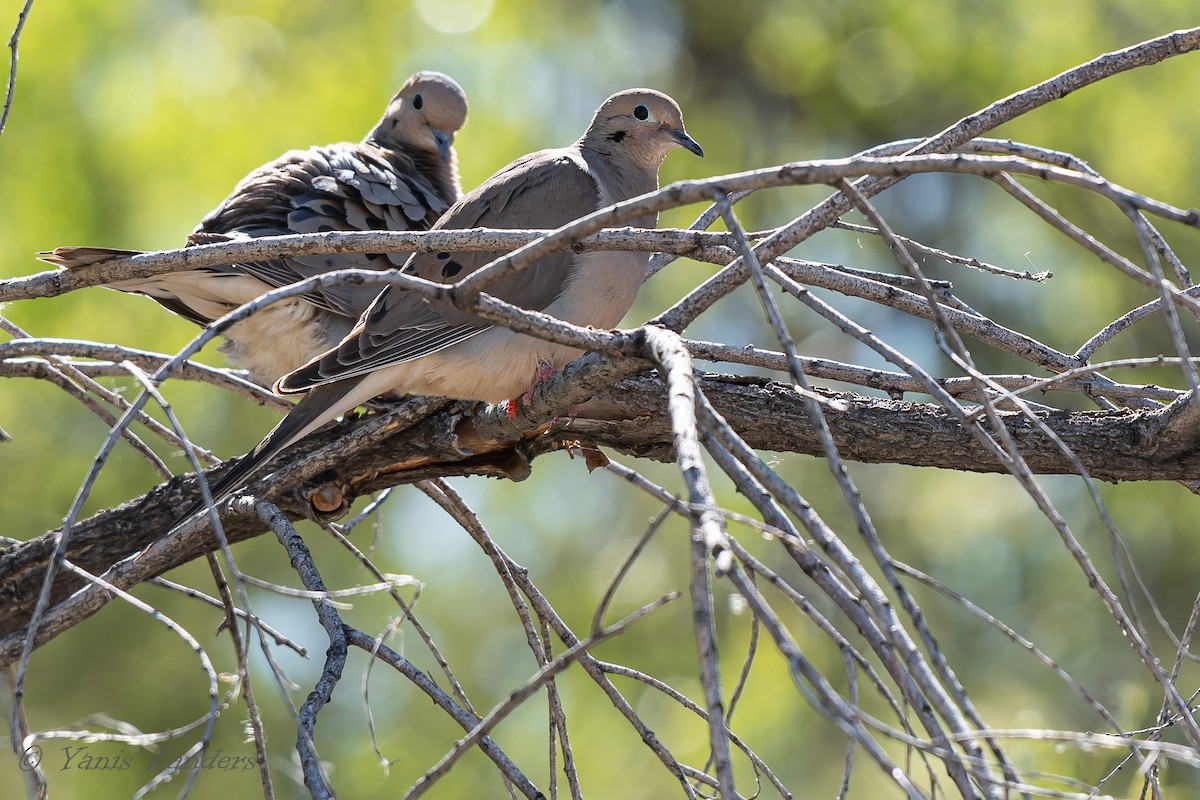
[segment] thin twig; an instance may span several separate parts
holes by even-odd
[[[700,672],[708,719],[712,756],[721,796],[726,800],[732,800],[736,795],[730,758],[728,731],[724,723],[723,693],[719,666],[709,563],[711,558],[717,575],[727,573],[731,561],[721,517],[715,511],[717,504],[709,484],[698,441],[695,405],[695,387],[690,360],[679,336],[666,330],[649,327],[646,331],[647,344],[662,373],[668,389],[668,404],[678,465],[688,489],[691,510],[691,582],[692,616],[700,662]]]
[[[337,611],[327,599],[314,599],[312,602],[318,618],[329,639],[324,668],[316,685],[300,709],[296,745],[305,784],[313,798],[334,798],[334,794],[330,780],[315,749],[314,736],[318,713],[329,700],[345,666],[348,644],[345,630]],[[272,506],[262,501],[253,501],[255,510],[269,526],[285,549],[294,568],[308,591],[320,593],[326,592],[324,583],[303,540],[287,520]]]
[[[202,755],[210,744],[219,709],[218,680],[216,671],[204,647],[183,627],[156,609],[115,586],[67,561],[62,561],[64,569],[112,593],[134,608],[146,614],[164,625],[187,644],[195,654],[208,681],[209,699],[209,712],[205,719],[205,726],[195,747],[197,753]],[[196,759],[189,772],[189,776],[183,792],[185,797],[198,778],[201,770],[201,759]],[[179,760],[158,775],[152,784],[178,771],[188,761]]]
[[[8,78],[5,99],[2,113],[0,113],[0,135],[4,132],[15,95],[17,71],[19,39],[33,4],[33,0],[26,0],[19,15],[17,23],[9,40],[8,45],[11,53]]]
[[[452,750],[413,784],[404,796],[404,800],[415,800],[426,792],[464,754],[482,737],[556,674],[565,669],[584,652],[603,641],[621,633],[637,621],[678,597],[678,593],[669,593],[657,600],[644,606],[596,635],[580,641],[543,667],[520,687],[512,691],[507,698],[496,706],[464,737],[457,742]]]

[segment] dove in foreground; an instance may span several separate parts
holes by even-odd
[[[454,80],[437,72],[420,72],[409,78],[390,102],[383,117],[362,141],[294,150],[250,172],[218,207],[206,216],[187,240],[188,246],[264,236],[330,231],[427,230],[461,194],[453,141],[468,116],[465,93]],[[325,288],[269,306],[230,328],[220,349],[231,362],[248,370],[254,379],[266,386],[342,341],[377,294],[378,286]],[[286,257],[256,262],[172,272],[150,277],[111,282],[107,288],[147,295],[182,317],[203,326],[272,289],[336,269],[357,268],[381,270],[402,266],[405,254],[338,254]],[[96,247],[62,247],[38,255],[43,260],[69,269],[140,252]]]
[[[381,292],[342,343],[279,380],[275,388],[282,393],[308,393],[265,439],[211,487],[217,500],[233,491],[271,457],[339,415],[387,391],[498,402],[519,396],[550,370],[558,370],[583,351],[514,332],[447,305],[435,303],[391,285]],[[632,89],[613,95],[601,105],[583,136],[569,147],[539,151],[515,160],[456,203],[437,223],[434,229],[503,228],[554,229],[599,209],[656,190],[660,165],[671,150],[680,146],[702,157],[702,148],[686,132],[679,107],[669,96],[649,89]],[[522,308],[543,312],[579,326],[614,328],[628,311],[645,276],[648,254],[632,252],[562,252],[545,255],[527,269],[500,279],[488,288],[489,294]],[[503,254],[494,252],[414,253],[402,271],[443,284],[458,281]],[[630,221],[634,226],[653,228],[658,214],[649,213]]]

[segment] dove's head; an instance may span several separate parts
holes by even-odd
[[[436,154],[444,161],[451,162],[453,158],[452,147],[456,133],[465,125],[468,107],[465,91],[451,78],[439,72],[423,71],[415,74],[407,80],[392,100],[382,120],[368,136],[368,140],[387,146],[424,150]]]
[[[681,111],[677,103],[667,95],[651,89],[629,89],[610,96],[599,108],[581,142],[585,146],[590,146],[611,153],[623,152],[642,166],[656,170],[668,153],[675,147],[681,147],[703,158],[703,149],[685,130]]]

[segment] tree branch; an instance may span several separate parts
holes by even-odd
[[[450,404],[409,425],[396,413],[345,421],[296,445],[246,490],[278,505],[293,520],[315,513],[306,498],[319,490],[336,496],[339,511],[357,497],[391,486],[437,477],[476,475],[521,479],[529,474],[532,459],[583,440],[628,454],[663,461],[674,460],[671,429],[661,383],[651,375],[639,375],[621,380],[580,405],[574,418],[529,421],[524,408],[515,422],[500,408]],[[868,463],[892,463],[976,472],[1002,472],[1004,467],[941,406],[816,390],[837,403],[824,411],[839,451],[848,459]],[[1200,432],[1191,421],[1190,405],[1182,402],[1156,412],[1119,411],[1045,412],[1037,417],[1069,446],[1093,477],[1105,481],[1189,479],[1200,473]],[[75,524],[67,557],[85,569],[101,572],[150,544],[171,528],[179,509],[189,506],[198,496],[195,476],[185,475],[158,486],[142,496]],[[799,396],[788,386],[756,377],[704,376],[701,390],[755,449],[820,456],[824,453]],[[28,618],[56,535],[49,533],[0,552],[0,666],[12,661],[11,637]],[[1058,447],[1018,413],[1003,417],[1030,468],[1041,474],[1073,474],[1074,468]],[[588,373],[610,374],[611,362],[592,356],[577,362],[539,387],[534,399],[555,397],[564,409],[594,387]],[[146,581],[215,547],[209,534],[191,533],[143,558],[128,574]],[[260,534],[264,527],[254,515],[226,510],[221,519],[231,543]],[[57,581],[51,602],[60,602],[80,584],[66,575]],[[68,627],[63,620],[40,643]],[[94,612],[88,601],[78,598],[79,608]]]

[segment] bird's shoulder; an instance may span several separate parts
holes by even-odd
[[[554,229],[598,208],[600,190],[594,175],[575,147],[540,150],[515,160],[462,198],[439,220],[433,229],[462,230],[476,228],[512,229]],[[500,253],[488,251],[461,251],[450,254],[444,252],[415,254],[404,267],[405,272],[433,281],[448,282],[459,280],[495,259]]]
[[[217,236],[255,237],[299,233],[317,233],[333,231],[426,230],[447,210],[454,197],[441,197],[418,171],[413,159],[405,153],[368,142],[342,143],[289,151],[248,174],[219,207],[204,218],[188,240],[189,244],[205,243]],[[330,270],[352,268],[380,270],[402,266],[407,254],[365,253],[343,253],[311,256],[292,256],[240,264],[234,269],[253,275],[275,288]],[[356,288],[345,286],[324,288],[305,296],[309,303],[352,318],[357,317],[378,291],[377,287]]]
[[[513,161],[460,200],[434,227],[452,229],[489,227],[514,229],[544,227],[547,219],[563,219],[593,203],[598,194],[598,185],[587,163],[574,148],[558,148],[535,152]]]
[[[241,231],[256,235],[315,232],[335,230],[427,229],[448,207],[454,197],[442,197],[420,173],[413,159],[403,151],[387,149],[368,142],[344,142],[301,150],[293,150],[256,169],[243,178],[225,200],[202,220],[196,231],[219,233]]]

